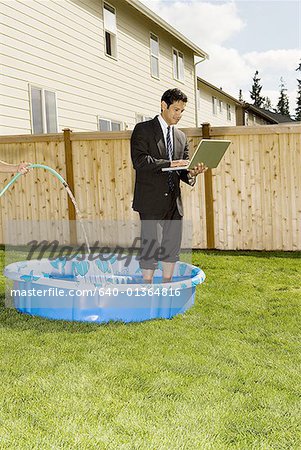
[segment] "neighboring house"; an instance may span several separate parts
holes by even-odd
[[[273,124],[295,122],[291,117],[282,115],[278,113],[267,110],[263,108],[259,108],[253,105],[247,103],[243,103],[243,106],[246,125],[258,125],[265,124],[264,121]]]
[[[177,86],[187,94],[189,101],[181,123],[184,128],[196,126],[195,113],[196,99],[195,56],[207,59],[208,55],[137,0],[64,0],[32,1],[0,0],[3,22],[2,29],[1,60],[2,66],[1,89],[0,134],[53,133],[68,127],[75,131],[114,130],[132,129],[137,122],[151,117],[160,112],[160,97],[165,90]]]
[[[278,122],[273,118],[267,114],[265,110],[257,107],[251,104],[244,102],[241,103],[241,108],[237,110],[237,125],[255,126],[262,125],[277,124]]]
[[[241,125],[252,126],[274,124],[279,123],[276,118],[272,117],[273,113],[246,103],[240,101],[214,85],[199,77],[197,79],[198,97],[197,122],[199,126],[203,123],[207,122],[214,126],[237,126]]]
[[[198,105],[197,122],[199,126],[203,123],[207,122],[214,126],[234,126],[237,124],[236,115],[236,108],[241,107],[241,103],[236,99],[219,88],[213,85],[207,81],[199,77],[197,78],[198,100]]]

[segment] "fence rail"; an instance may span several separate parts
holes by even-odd
[[[212,127],[205,123],[202,128],[184,129],[192,152],[202,137],[232,140],[231,145],[217,169],[206,172],[205,176],[200,176],[194,188],[182,185],[185,218],[193,222],[193,248],[291,250],[301,250],[301,178],[299,169],[301,165],[301,124],[252,127]],[[105,133],[101,132],[76,133],[66,129],[64,133],[47,135],[0,136],[0,159],[14,164],[22,160],[50,165],[65,178],[75,194],[83,219],[128,222],[136,223],[137,215],[131,208],[134,180],[134,174],[130,158],[130,131]],[[1,198],[0,223],[0,242],[5,243],[3,228],[7,220],[30,220],[48,222],[76,219],[76,213],[62,185],[48,172],[38,170],[15,183],[11,190]],[[10,175],[0,173],[0,182],[3,187],[10,180]]]

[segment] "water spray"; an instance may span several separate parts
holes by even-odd
[[[46,170],[53,174],[63,185],[67,192],[71,200],[74,205],[76,211],[79,216],[79,220],[84,236],[88,252],[90,254],[91,252],[87,237],[86,232],[81,221],[80,214],[81,216],[81,214],[76,203],[74,196],[67,183],[61,175],[52,168],[46,165],[38,164],[30,164],[28,167],[29,169],[34,168],[41,168]],[[18,172],[0,192],[0,197],[10,188],[19,177],[23,175],[24,174],[19,173]]]
[[[67,183],[61,175],[52,168],[46,165],[40,164],[30,164],[28,167],[29,169],[34,168],[39,168],[44,169],[48,171],[54,175],[63,185],[67,192],[75,208],[80,225],[84,236],[85,242],[89,256],[91,254],[91,250],[85,228],[81,218],[81,213],[78,207],[74,196],[70,188]],[[83,276],[84,279],[95,280],[99,278],[104,285],[106,284],[106,280],[105,276],[101,274],[100,276],[94,274],[95,266],[94,262],[92,260],[92,270],[90,269],[88,274]],[[0,197],[8,190],[19,177],[24,175],[18,172],[0,192]],[[108,263],[111,273],[113,281],[114,283],[118,279],[123,277],[118,277],[114,276],[112,266],[109,260]]]

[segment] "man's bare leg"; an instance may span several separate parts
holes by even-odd
[[[153,279],[154,271],[153,269],[142,269],[143,279],[146,284],[152,283]]]
[[[163,283],[166,282],[170,282],[172,278],[174,270],[175,264],[175,263],[166,262],[162,262],[163,270]]]

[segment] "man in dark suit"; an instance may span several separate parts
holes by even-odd
[[[178,261],[181,243],[183,209],[180,188],[180,180],[194,186],[196,176],[208,169],[201,163],[192,170],[162,171],[163,168],[172,168],[182,166],[188,163],[188,144],[184,133],[174,127],[179,121],[185,109],[187,98],[185,94],[178,89],[170,89],[163,94],[161,101],[161,114],[150,121],[139,123],[135,126],[131,138],[131,156],[136,175],[133,205],[133,209],[139,212],[141,221],[141,240],[140,265],[145,283],[151,283],[158,261],[162,261],[163,271],[163,281],[168,283],[172,278],[175,262]]]

